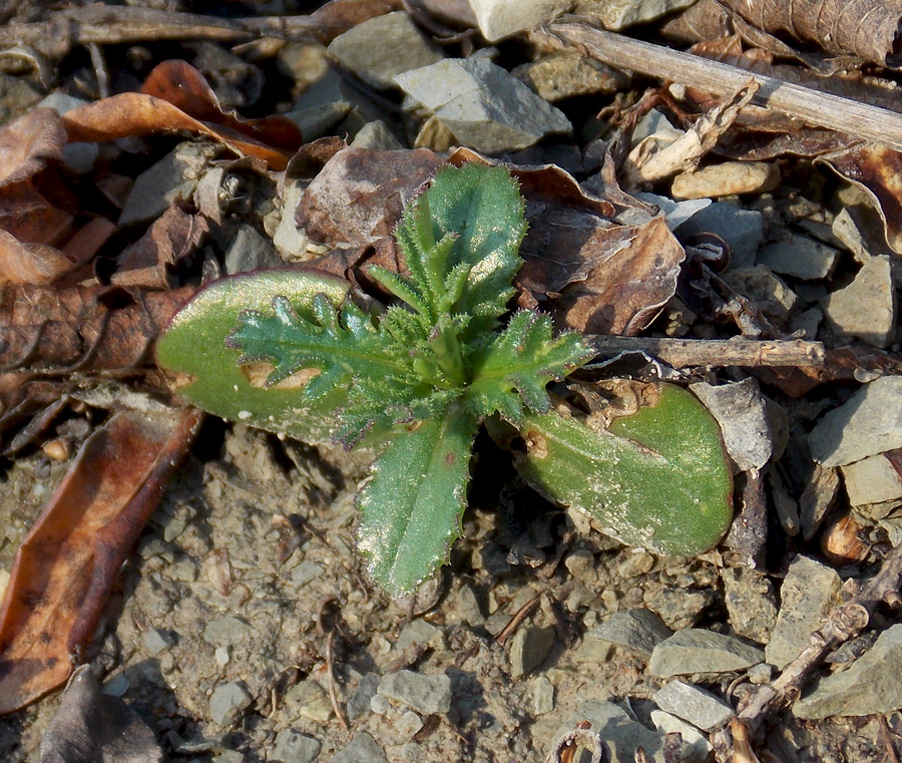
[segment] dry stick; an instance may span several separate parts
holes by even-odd
[[[770,711],[797,699],[809,674],[821,661],[826,654],[845,642],[859,635],[869,623],[870,617],[879,602],[884,601],[892,605],[899,603],[899,587],[902,582],[902,543],[891,550],[884,560],[879,572],[864,584],[846,602],[835,607],[831,612],[822,626],[811,635],[808,645],[797,658],[786,666],[780,676],[771,683],[761,686],[750,697],[746,705],[737,716],[740,721],[756,727]]]
[[[536,39],[557,46],[575,46],[584,50],[592,57],[617,68],[631,70],[723,96],[732,95],[752,77],[761,87],[751,102],[801,119],[808,123],[882,143],[902,151],[902,114],[843,97],[821,92],[727,64],[609,32],[574,21],[561,21],[549,25],[542,31],[532,33]]]
[[[612,357],[624,352],[635,351],[654,356],[675,368],[706,366],[739,366],[743,367],[778,366],[823,366],[826,352],[822,343],[799,340],[757,340],[738,337],[726,340],[711,340],[588,335],[588,340],[595,351],[607,357]]]

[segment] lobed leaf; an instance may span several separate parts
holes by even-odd
[[[549,409],[550,402],[546,388],[550,382],[562,379],[591,357],[592,353],[579,334],[567,333],[553,339],[551,318],[528,311],[521,311],[516,313],[503,331],[494,335],[491,343],[472,358],[473,378],[467,393],[467,401],[476,415],[487,416],[497,412],[508,421],[517,422],[523,415],[523,402],[531,410],[542,413]]]
[[[372,477],[359,495],[357,503],[363,514],[358,534],[360,550],[368,560],[371,575],[390,595],[410,593],[447,560],[451,545],[461,533],[461,517],[465,508],[471,450],[477,427],[477,419],[458,404],[451,404],[443,416],[426,419],[392,441],[374,464]]]

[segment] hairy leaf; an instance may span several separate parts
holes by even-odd
[[[497,411],[507,420],[516,423],[522,418],[524,401],[529,409],[540,413],[549,410],[550,403],[546,388],[549,382],[562,379],[589,358],[592,353],[578,333],[568,333],[553,340],[551,321],[548,317],[527,311],[520,311],[513,316],[509,324],[501,333],[495,334],[491,343],[472,359],[473,378],[467,394],[467,399],[476,416],[487,416]]]
[[[552,413],[525,415],[520,430],[528,451],[520,467],[525,478],[553,500],[581,509],[597,520],[603,531],[629,545],[668,555],[689,555],[703,552],[714,546],[726,532],[732,516],[732,475],[716,421],[691,393],[674,385],[661,384],[653,388],[654,404],[639,408],[635,414],[614,420],[608,431],[592,429],[583,421]]]
[[[371,575],[390,594],[404,594],[412,591],[446,561],[451,545],[461,532],[461,516],[466,504],[466,489],[469,478],[469,459],[477,424],[477,419],[457,404],[451,404],[445,415],[423,421],[392,441],[374,465],[373,476],[357,498],[363,517],[359,530],[359,549],[368,558]]]

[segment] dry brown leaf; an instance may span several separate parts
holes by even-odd
[[[22,243],[6,231],[0,229],[0,285],[15,284],[49,285],[75,269],[80,265],[53,247],[38,243]]]
[[[197,430],[202,415],[193,409],[156,414],[125,412],[117,414],[86,441],[67,474],[17,553],[0,613],[0,714],[17,710],[61,685],[73,670],[73,660],[92,635],[123,560],[128,555]]]
[[[54,110],[41,108],[33,111],[0,128],[0,229],[7,231],[19,241],[25,243],[54,244],[67,233],[72,222],[71,206],[73,201],[66,193],[66,189],[56,171],[56,164],[62,157],[66,137],[59,115]],[[60,200],[67,208],[61,209]]]
[[[792,0],[720,0],[721,4],[752,25],[777,37],[788,35],[800,41],[817,44],[829,53],[854,55],[882,66],[897,67],[902,63],[897,41],[902,20],[902,3],[897,0]]]
[[[171,286],[169,267],[197,250],[209,230],[209,224],[203,215],[186,212],[177,200],[155,221],[140,239],[120,253],[116,260],[116,271],[111,277],[111,283],[118,286],[142,287],[152,289],[165,289]]]
[[[221,126],[245,135],[262,144],[280,149],[290,154],[294,152],[301,146],[302,140],[300,129],[290,118],[276,115],[258,119],[245,119],[233,113],[223,111],[214,92],[200,72],[184,60],[169,60],[161,63],[152,70],[143,84],[141,92],[167,101],[190,116],[207,123]]]
[[[527,211],[530,228],[521,250],[525,261],[517,279],[517,285],[531,294],[536,303],[544,302],[547,295],[551,297],[551,304],[565,326],[585,333],[635,335],[650,323],[674,294],[685,252],[662,218],[655,218],[641,226],[622,226],[576,210],[528,204]]]
[[[131,136],[139,136],[160,132],[184,130],[205,135],[224,144],[237,153],[262,159],[273,170],[280,171],[286,168],[289,157],[286,152],[257,142],[243,134],[225,126],[209,125],[191,116],[165,100],[142,93],[127,92],[112,96],[102,100],[85,104],[68,112],[62,117],[69,141],[104,142]]]
[[[173,291],[153,291],[102,286],[79,286],[62,290],[29,286],[7,286],[0,289],[0,371],[26,371],[33,375],[66,376],[77,370],[90,372],[134,370],[152,361],[152,347],[158,335],[174,313],[197,289],[192,285]]]

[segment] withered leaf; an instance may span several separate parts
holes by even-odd
[[[668,228],[663,218],[655,218],[640,226],[619,225],[590,214],[562,207],[550,213],[544,205],[528,204],[527,213],[530,228],[521,250],[525,261],[517,280],[517,286],[531,293],[536,302],[544,301],[547,293],[551,298],[551,304],[565,326],[585,333],[635,335],[652,321],[675,292],[685,252]]]
[[[79,265],[53,246],[37,243],[22,243],[16,237],[4,230],[0,230],[0,285],[13,284],[47,285],[59,280],[63,276],[73,271]]]
[[[800,41],[816,43],[826,51],[835,54],[852,54],[882,66],[896,67],[902,63],[897,44],[900,23],[902,19],[902,6],[897,2],[882,0],[796,0],[789,2],[782,0],[720,0],[721,4],[749,23],[778,37],[789,35]]]
[[[173,291],[152,291],[102,286],[79,286],[61,290],[41,287],[8,285],[0,289],[0,371],[26,371],[32,375],[68,376],[75,371],[124,371],[140,367],[152,360],[152,347],[158,335],[174,313],[197,289],[192,285]]]
[[[119,412],[85,442],[67,474],[17,552],[0,614],[0,714],[15,711],[64,683],[73,669],[71,658],[87,643],[103,610],[119,568],[133,546],[195,434],[201,419],[201,413],[191,409],[156,413]]]

